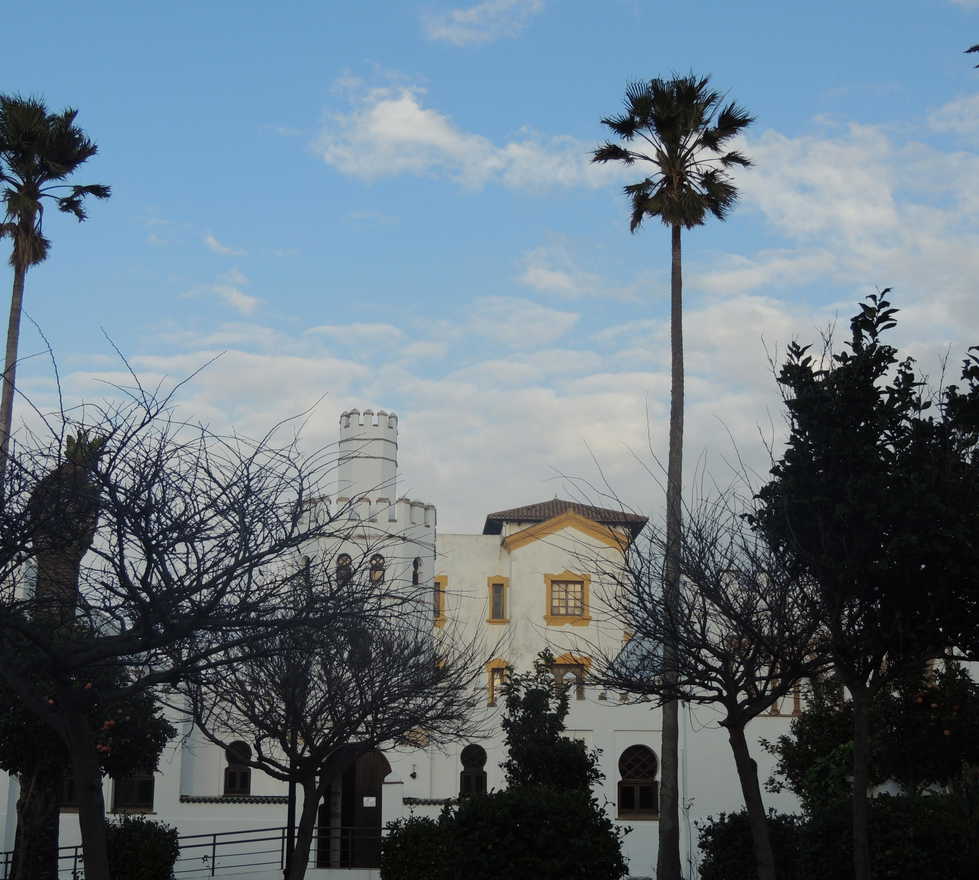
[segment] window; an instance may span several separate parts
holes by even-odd
[[[633,745],[623,751],[618,763],[620,779],[618,786],[618,818],[658,818],[658,784],[656,777],[658,770],[658,760],[652,749],[643,745]]]
[[[337,556],[336,569],[336,581],[339,586],[344,586],[349,584],[352,580],[353,575],[352,560],[349,554],[344,553]]]
[[[420,557],[414,557],[412,565],[412,586],[418,586],[420,582],[421,565],[422,561]]]
[[[460,798],[473,795],[485,794],[487,785],[487,775],[484,768],[487,758],[486,750],[477,744],[468,744],[462,751],[460,757],[463,769],[460,774],[460,781],[459,794]]]
[[[772,716],[789,717],[794,717],[801,714],[801,684],[797,681],[790,691],[774,702],[770,708],[768,714]]]
[[[446,615],[445,611],[447,580],[447,576],[443,575],[438,575],[433,580],[433,610],[434,626],[442,628],[446,621]]]
[[[370,559],[369,565],[370,577],[371,583],[377,585],[384,583],[385,575],[385,561],[383,556],[379,554],[374,554]]]
[[[113,810],[117,812],[132,811],[149,811],[153,810],[154,788],[154,775],[150,773],[137,773],[132,775],[115,779],[113,791]]]
[[[551,614],[555,616],[579,616],[583,614],[584,604],[583,600],[584,588],[583,581],[553,581],[551,596]]]
[[[488,599],[489,615],[487,619],[488,623],[498,624],[508,622],[507,603],[507,593],[509,585],[509,579],[501,576],[494,576],[487,579],[488,591]]]
[[[573,625],[586,625],[590,622],[589,607],[590,577],[566,571],[560,574],[545,574],[546,591],[545,621],[550,626]]]
[[[585,699],[585,681],[588,668],[591,662],[589,658],[566,653],[556,658],[551,668],[556,684],[565,686],[574,693],[575,699],[580,700]]]
[[[228,796],[250,796],[251,769],[247,764],[251,757],[251,749],[244,741],[235,741],[229,745],[225,752],[227,763],[224,774],[224,784],[223,795]]]
[[[506,680],[508,664],[499,657],[487,663],[487,705],[492,706],[497,705],[497,700],[502,693],[502,687]]]
[[[58,805],[60,809],[75,810],[78,806],[77,793],[73,775],[70,767],[65,769],[61,784],[60,796]]]

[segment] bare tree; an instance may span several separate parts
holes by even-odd
[[[608,687],[639,695],[661,706],[672,698],[716,707],[724,713],[719,722],[727,731],[749,817],[759,880],[775,880],[776,870],[755,762],[751,757],[745,733],[747,722],[767,711],[802,679],[825,667],[819,619],[812,583],[790,561],[756,535],[738,511],[732,495],[723,495],[687,511],[678,551],[680,580],[676,595],[668,597],[663,578],[667,555],[666,535],[653,529],[644,544],[633,545],[618,576],[609,571],[615,587],[606,598],[612,614],[632,636],[620,653],[602,656],[593,673]],[[663,647],[675,644],[675,681],[663,674]]]
[[[430,594],[396,581],[382,588],[368,576],[338,584],[323,564],[306,566],[301,580],[319,611],[316,624],[293,627],[272,636],[267,649],[257,653],[238,645],[230,648],[223,668],[203,675],[185,691],[193,720],[208,739],[228,750],[240,741],[249,745],[249,754],[236,756],[239,762],[302,788],[303,798],[295,845],[290,839],[286,880],[301,880],[305,876],[320,803],[350,763],[371,750],[418,738],[437,743],[470,735],[478,729],[476,680],[483,666],[472,644],[462,650],[443,639],[437,646],[432,636]]]
[[[86,876],[91,880],[108,880],[102,786],[91,703],[112,706],[150,689],[170,686],[228,662],[237,647],[240,657],[271,650],[270,635],[293,626],[315,626],[322,611],[314,601],[295,605],[294,579],[296,554],[320,539],[341,537],[350,520],[318,503],[334,460],[326,449],[303,455],[294,434],[281,443],[273,433],[254,441],[178,421],[167,398],[137,388],[120,401],[47,417],[11,451],[0,496],[0,677],[34,715],[52,728],[67,745],[77,792]]]

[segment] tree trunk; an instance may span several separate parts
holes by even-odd
[[[102,777],[97,756],[95,736],[84,713],[80,711],[66,711],[66,724],[78,805],[79,823],[83,848],[83,858],[86,880],[109,880],[105,819],[105,810],[102,789]]]
[[[22,305],[27,267],[18,265],[14,270],[14,278],[7,332],[2,394],[0,398],[0,477],[5,470],[12,427],[12,416]]]
[[[304,799],[296,836],[295,847],[293,851],[288,875],[285,880],[302,880],[305,876],[308,865],[312,841],[315,832],[319,805],[323,795],[323,789],[316,785],[315,776],[301,781]]]
[[[676,613],[679,582],[679,556],[682,527],[682,464],[684,392],[682,305],[681,230],[680,225],[673,225],[672,231],[671,304],[671,395],[667,484],[667,525],[665,571],[665,588],[668,613]],[[663,705],[663,725],[661,755],[661,786],[657,880],[680,880],[679,803],[678,741],[679,737],[679,705],[674,696]],[[664,648],[664,675],[668,684],[676,682],[675,658],[676,654],[675,640],[667,638]]]
[[[21,788],[17,803],[17,820],[14,855],[10,880],[58,880],[59,804],[63,775],[59,768],[46,765],[20,777]]]
[[[757,764],[750,756],[743,726],[733,726],[728,729],[729,741],[733,752],[748,816],[749,826],[751,830],[758,880],[776,880],[776,869],[767,820],[757,775]]]
[[[868,713],[868,696],[866,687],[862,685],[850,686],[853,708],[854,728],[852,802],[854,880],[871,880],[872,874],[869,839],[868,792],[869,774],[868,770],[869,750]]]

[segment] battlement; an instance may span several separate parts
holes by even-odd
[[[377,436],[391,432],[397,435],[398,423],[398,417],[396,413],[386,411],[382,409],[374,410],[368,407],[362,411],[356,408],[340,413],[339,430],[341,438],[346,434],[352,433],[362,436]]]
[[[416,525],[431,528],[436,527],[436,509],[434,505],[403,497],[392,503],[388,497],[380,496],[372,498],[364,496],[355,497],[338,496],[333,504],[327,497],[321,500],[337,515],[346,509],[346,518],[388,526],[395,525],[403,528]]]

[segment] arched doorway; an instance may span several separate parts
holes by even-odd
[[[383,781],[391,771],[390,764],[381,752],[372,750],[348,762],[344,768],[337,771],[337,779],[328,790],[319,811],[319,835],[316,864],[323,868],[380,868]]]

